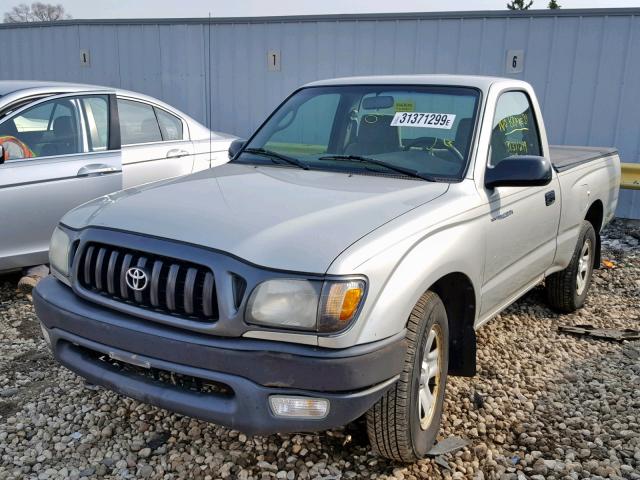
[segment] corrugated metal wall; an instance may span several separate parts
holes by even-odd
[[[78,81],[117,86],[147,93],[167,101],[207,124],[207,99],[212,99],[212,128],[245,136],[290,92],[299,85],[320,78],[366,74],[413,73],[451,73],[511,76],[531,82],[539,95],[551,143],[617,146],[624,162],[640,162],[640,9],[531,11],[526,13],[486,12],[239,19],[217,19],[210,23],[205,19],[106,21],[73,21],[49,26],[0,27],[0,78]],[[640,192],[623,191],[617,213],[623,217],[640,218]],[[511,49],[524,50],[524,71],[519,74],[506,74],[506,52]],[[267,71],[267,50],[280,51],[281,71]],[[90,52],[90,66],[80,66],[80,49]],[[206,73],[209,57],[211,79]]]

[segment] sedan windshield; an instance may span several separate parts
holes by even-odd
[[[480,93],[475,89],[459,87],[366,85],[353,86],[309,87],[298,91],[282,104],[253,137],[234,161],[240,163],[265,164],[317,170],[345,171],[351,173],[387,175],[434,181],[455,181],[463,177],[467,164]]]

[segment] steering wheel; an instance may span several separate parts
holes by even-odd
[[[421,148],[425,151],[441,150],[445,150],[451,153],[460,161],[464,161],[464,158],[461,152],[454,146],[453,141],[444,139],[437,137],[420,137],[413,139],[406,139],[403,150],[407,151],[413,148]]]

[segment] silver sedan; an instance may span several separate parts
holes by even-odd
[[[211,131],[185,114],[154,98],[128,91],[97,86],[50,82],[14,81],[0,81],[0,221],[0,273],[46,262],[50,236],[60,217],[70,209],[96,197],[119,190],[163,179],[187,174],[226,163],[228,146],[235,137]]]

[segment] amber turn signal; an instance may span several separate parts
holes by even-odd
[[[353,315],[356,311],[359,305],[363,292],[361,288],[357,287],[358,288],[350,288],[345,292],[340,315],[339,318],[342,321],[346,321],[351,319]]]
[[[336,332],[345,329],[355,317],[362,302],[364,294],[365,284],[363,280],[348,280],[346,281],[327,281],[324,286],[322,294],[318,327],[318,332]]]

